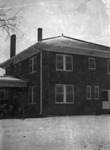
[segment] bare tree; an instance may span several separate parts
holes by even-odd
[[[7,34],[9,37],[10,33],[16,33],[17,30],[18,32],[20,23],[19,20],[23,17],[19,16],[19,12],[22,10],[20,9],[13,15],[11,15],[11,18],[9,14],[12,10],[12,8],[5,9],[5,7],[1,6],[0,9],[0,28],[7,33]]]

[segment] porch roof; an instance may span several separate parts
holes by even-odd
[[[17,78],[9,76],[0,76],[0,87],[27,87],[27,85],[28,81],[27,81]]]

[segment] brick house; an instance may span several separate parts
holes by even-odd
[[[72,38],[65,36],[64,35],[45,39],[42,39],[42,30],[40,27],[38,30],[38,42],[33,45],[15,56],[15,46],[16,36],[14,35],[11,36],[11,50],[10,59],[0,64],[0,67],[6,69],[6,75],[0,78],[0,86],[2,93],[2,98],[4,90],[5,96],[2,101],[7,97],[9,102],[15,96],[20,105],[23,105],[25,114],[25,116],[30,117],[36,117],[40,115],[46,116],[63,115],[74,115],[91,114],[110,113],[110,49],[109,47],[96,44]],[[11,99],[7,94],[11,93]]]

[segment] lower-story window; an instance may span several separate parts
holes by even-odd
[[[99,100],[99,86],[94,86],[94,96],[95,100]]]
[[[35,104],[36,102],[37,95],[37,91],[36,86],[30,86],[29,89],[29,104]]]
[[[74,86],[72,85],[66,85],[60,84],[56,84],[55,89],[55,93],[56,103],[74,103]]]
[[[87,100],[91,100],[91,87],[92,86],[88,85],[86,87],[86,98]]]
[[[109,99],[109,95],[108,90],[103,90],[102,93],[102,97],[103,101],[108,101]]]

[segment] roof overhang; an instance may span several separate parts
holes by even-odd
[[[9,59],[1,63],[0,62],[0,67],[4,69],[9,67],[12,62],[13,65],[18,63],[34,55],[35,55],[40,52],[40,50],[35,48],[34,45],[36,44],[33,45],[30,47],[21,52]]]
[[[27,81],[20,79],[8,76],[0,76],[0,87],[27,87],[27,85],[28,81]]]

